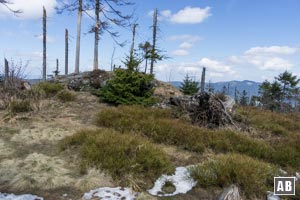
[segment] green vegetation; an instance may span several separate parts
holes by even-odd
[[[14,100],[10,102],[9,109],[10,113],[15,114],[17,113],[28,112],[32,110],[32,108],[29,100]]]
[[[102,110],[96,117],[96,124],[99,126],[113,128],[121,132],[133,131],[143,135],[151,139],[155,142],[160,143],[179,146],[187,150],[197,152],[204,152],[205,148],[210,148],[218,152],[239,152],[251,156],[266,159],[273,151],[272,147],[261,140],[251,138],[245,135],[225,130],[211,130],[193,126],[188,122],[172,118],[170,112],[163,110],[139,107],[140,106],[120,106],[116,108],[107,108]]]
[[[121,104],[125,104],[130,105],[134,104],[143,105],[151,105],[155,103],[153,96],[153,87],[151,82],[154,80],[153,75],[144,74],[134,70],[124,69],[116,69],[114,72],[113,78],[107,82],[107,85],[102,88],[99,92],[101,99],[106,102],[118,105]]]
[[[64,86],[58,83],[47,82],[43,82],[41,83],[40,83],[36,86],[41,90],[45,92],[43,93],[45,93],[47,97],[51,97],[56,95],[56,94],[64,89]]]
[[[288,167],[299,168],[300,164],[300,158],[296,155],[300,155],[300,132],[299,134],[300,126],[299,122],[300,116],[299,114],[277,113],[266,110],[262,110],[254,108],[245,107],[237,109],[237,116],[238,120],[242,122],[247,124],[247,126],[255,127],[261,134],[265,134],[267,132],[271,133],[271,138],[269,142],[274,150],[272,154],[269,159],[272,162],[279,164],[284,167]],[[277,138],[280,137],[280,140]]]
[[[180,90],[183,94],[188,95],[192,95],[196,94],[199,90],[199,88],[198,83],[194,80],[191,79],[188,75],[188,73],[183,81],[183,82],[180,87]]]
[[[238,121],[243,122],[250,126],[254,127],[262,131],[267,131],[272,133],[275,135],[287,135],[289,131],[290,132],[295,133],[299,131],[300,130],[300,126],[299,122],[300,116],[299,116],[295,114],[289,114],[272,112],[267,110],[263,110],[249,107],[242,107],[238,109],[235,117]]]
[[[168,194],[172,193],[176,191],[176,187],[174,185],[171,181],[166,181],[162,188],[162,191]]]
[[[287,71],[285,71],[277,76],[273,82],[271,83],[267,80],[262,83],[259,89],[260,97],[263,104],[264,108],[269,109],[273,111],[290,111],[293,109],[292,106],[292,101],[299,101],[300,90],[299,89],[298,85],[300,81],[300,79],[299,79],[291,73]]]
[[[72,92],[65,90],[61,90],[61,91],[56,94],[58,95],[56,95],[59,100],[63,102],[67,102],[74,101],[76,97]]]
[[[241,188],[242,192],[246,195],[247,199],[252,198],[256,196],[263,197],[268,190],[272,191],[273,184],[273,180],[274,176],[279,175],[278,169],[273,165],[251,158],[247,156],[236,154],[227,154],[225,155],[219,155],[215,157],[211,160],[203,162],[195,167],[190,168],[190,175],[198,182],[197,184],[202,187],[217,186],[227,187],[231,184],[237,184]]]
[[[84,170],[89,167],[96,167],[105,170],[111,174],[113,178],[120,180],[125,184],[128,184],[130,177],[140,180],[147,180],[152,182],[162,174],[166,173],[170,173],[174,171],[174,167],[173,166],[165,154],[160,150],[155,147],[151,143],[144,139],[131,133],[132,134],[127,133],[121,134],[111,129],[100,129],[96,130],[83,130],[76,133],[75,135],[67,137],[62,141],[62,148],[65,149],[71,147],[79,148],[80,154],[80,162],[82,170]]]

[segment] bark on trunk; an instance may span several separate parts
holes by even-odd
[[[77,33],[76,46],[76,50],[75,67],[75,73],[77,74],[79,73],[80,51],[80,44],[81,30],[81,26],[82,10],[82,0],[79,0],[78,14],[77,27]]]
[[[99,17],[100,7],[100,3],[99,1],[101,0],[96,0],[95,3],[95,14],[96,20],[95,24],[96,22],[94,29],[95,36],[94,47],[94,62],[93,69],[96,70],[99,68],[98,59],[98,51],[99,35],[99,30],[100,26],[99,21],[100,21]]]
[[[4,59],[5,65],[5,67],[4,72],[5,70],[4,79],[4,86],[7,87],[8,86],[9,74],[9,65],[7,59]]]
[[[46,25],[47,21],[47,16],[45,7],[43,7],[43,81],[46,81],[46,35],[47,29]]]
[[[156,44],[157,30],[157,18],[158,16],[157,11],[158,13],[157,9],[155,9],[153,17],[153,40],[151,56],[150,72],[150,74],[153,74],[154,63],[155,61],[156,48]]]
[[[66,29],[65,32],[65,75],[68,75],[68,47],[69,49],[68,44],[68,29]]]

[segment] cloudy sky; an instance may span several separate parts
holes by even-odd
[[[134,12],[138,25],[137,44],[151,39],[151,27],[153,8],[159,8],[159,24],[160,28],[158,45],[169,58],[156,64],[155,72],[158,79],[168,81],[182,80],[187,73],[199,80],[201,74],[202,66],[206,66],[208,78],[211,82],[234,80],[248,80],[261,81],[272,78],[285,70],[288,70],[300,76],[300,0],[132,0],[136,5],[122,8],[123,13]],[[56,14],[54,7],[68,0],[11,0],[13,9],[20,9],[24,12],[14,17],[5,7],[0,5],[0,54],[2,58],[6,57],[10,60],[30,61],[26,71],[28,77],[35,78],[41,77],[42,53],[42,43],[41,39],[42,29],[42,6],[46,7],[48,14],[48,58],[47,63],[49,75],[55,69],[55,61],[58,57],[63,72],[64,60],[64,31],[68,27],[70,35],[70,72],[74,71],[76,26],[76,12],[72,13]],[[99,45],[99,54],[100,68],[110,70],[111,57],[114,47],[116,48],[114,63],[118,66],[129,52],[131,36],[130,29],[116,29],[121,33],[120,42],[128,40],[127,45],[122,48],[115,44],[111,38],[105,34],[101,37]],[[93,35],[87,33],[93,21],[84,13],[83,20],[80,71],[92,70],[93,58]],[[4,70],[1,62],[0,64],[0,71]]]

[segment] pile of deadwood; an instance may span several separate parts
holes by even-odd
[[[184,113],[188,114],[193,124],[195,124],[209,128],[215,128],[227,125],[235,125],[232,119],[231,115],[234,109],[235,105],[235,101],[231,97],[226,95],[221,98],[217,95],[212,93],[204,92],[193,96],[188,96],[174,97],[170,98],[170,103],[175,106],[179,108]]]

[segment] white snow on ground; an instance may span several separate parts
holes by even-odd
[[[177,167],[174,175],[169,176],[167,175],[163,175],[156,181],[154,186],[152,189],[148,190],[149,193],[156,196],[174,196],[178,194],[183,194],[188,192],[189,191],[195,186],[197,182],[188,177],[188,167]],[[163,187],[166,181],[168,181],[172,182],[176,189],[173,193],[167,194],[165,194],[162,190]]]
[[[135,200],[137,195],[137,193],[133,192],[128,188],[124,188],[120,187],[115,188],[103,187],[104,188],[100,188],[92,190],[89,192],[84,194],[83,199],[86,200],[91,200],[95,198],[95,197],[99,197],[100,199],[107,200]]]
[[[0,200],[44,200],[43,198],[33,195],[28,194],[22,195],[16,195],[12,194],[0,193]]]

